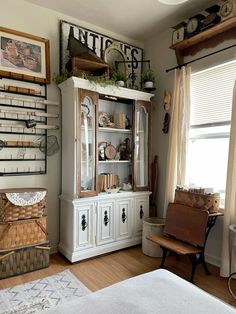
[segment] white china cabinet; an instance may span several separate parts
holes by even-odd
[[[153,95],[149,93],[113,86],[104,87],[80,78],[71,77],[60,85],[62,96],[62,194],[60,198],[60,237],[59,250],[72,262],[78,261],[87,258],[141,243],[142,233],[142,220],[149,215],[150,157],[150,139],[151,105],[150,99]]]

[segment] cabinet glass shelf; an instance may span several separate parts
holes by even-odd
[[[106,160],[102,161],[100,161],[98,162],[102,164],[115,163],[131,163],[131,161],[129,160]]]
[[[126,129],[110,128],[104,127],[100,127],[98,128],[99,132],[104,132],[119,133],[124,133],[131,134],[132,132],[132,130],[130,129]]]

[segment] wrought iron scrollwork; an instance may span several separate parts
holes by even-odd
[[[127,218],[127,216],[125,212],[125,207],[124,209],[123,207],[122,212],[121,218],[123,223],[125,223],[125,222]]]
[[[87,228],[88,224],[86,220],[86,217],[83,213],[82,218],[81,224],[82,228],[82,232],[83,231]]]
[[[109,217],[108,219],[107,211],[104,211],[104,225],[107,226],[109,222]]]
[[[143,206],[141,204],[140,209],[140,219],[142,219],[144,215]]]

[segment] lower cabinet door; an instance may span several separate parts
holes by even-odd
[[[122,199],[124,200],[119,200],[117,201],[116,212],[117,216],[116,217],[116,227],[117,225],[116,232],[116,240],[120,240],[132,237],[132,217],[133,219],[132,210],[132,199]]]
[[[98,202],[97,209],[97,232],[96,241],[97,245],[100,245],[108,243],[115,241],[114,217],[115,201],[100,201],[102,202]]]
[[[90,203],[82,205],[76,206],[75,211],[75,234],[76,240],[75,238],[76,249],[86,249],[94,246],[95,245],[94,236],[94,215],[95,207],[93,203]]]
[[[149,197],[147,196],[139,196],[135,198],[134,209],[135,214],[134,223],[135,221],[134,230],[134,235],[136,236],[140,236],[142,235],[143,223],[143,219],[147,217],[148,216],[149,208]]]

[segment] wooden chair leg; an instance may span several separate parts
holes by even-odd
[[[163,252],[161,264],[160,263],[160,268],[164,268],[165,259],[168,251],[169,250],[161,246],[159,247],[161,247]]]

